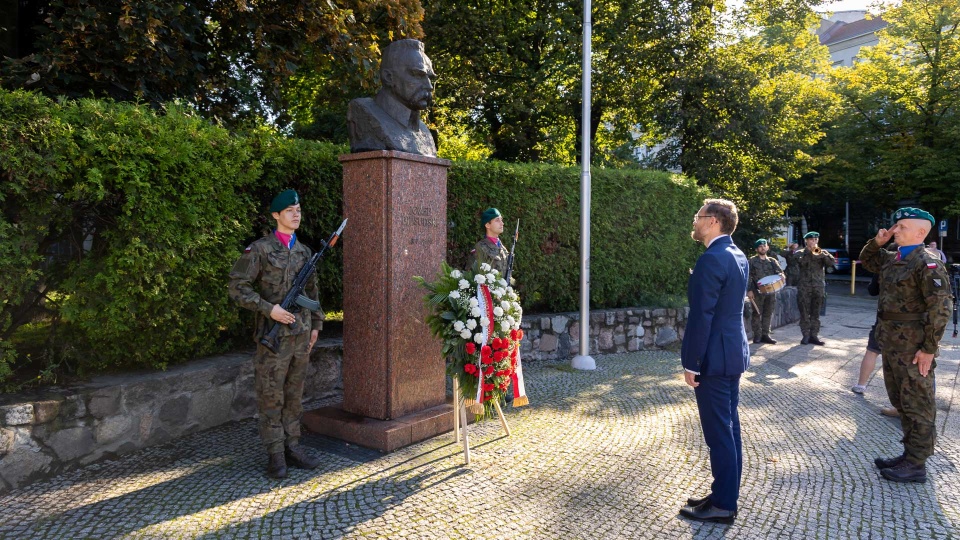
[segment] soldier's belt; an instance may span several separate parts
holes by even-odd
[[[923,319],[923,313],[906,313],[888,312],[878,311],[878,318],[882,320],[891,321],[919,321]]]

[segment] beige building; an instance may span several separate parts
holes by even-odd
[[[828,47],[833,67],[851,66],[857,61],[860,48],[878,45],[879,40],[876,32],[889,24],[877,15],[867,19],[867,11],[858,10],[837,12],[822,20],[817,32],[821,44]]]

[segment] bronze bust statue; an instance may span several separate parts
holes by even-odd
[[[380,77],[382,87],[374,98],[361,98],[350,101],[347,117],[351,152],[355,153],[374,150],[394,150],[427,156],[436,157],[436,145],[430,132],[420,118],[420,111],[432,105],[435,74],[430,60],[425,54],[422,42],[410,38],[393,42],[384,49],[381,62]]]

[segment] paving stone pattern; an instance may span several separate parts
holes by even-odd
[[[255,421],[236,422],[22,488],[0,497],[0,538],[199,538],[580,539],[705,539],[709,538],[778,539],[960,539],[960,459],[957,375],[960,353],[958,340],[945,338],[937,375],[939,440],[935,456],[928,463],[929,482],[921,485],[899,485],[882,480],[872,462],[875,456],[899,453],[899,422],[877,414],[886,403],[880,374],[874,376],[864,397],[851,392],[875,306],[869,299],[832,297],[821,333],[828,347],[799,346],[800,332],[795,324],[776,330],[777,345],[752,346],[754,366],[743,380],[741,402],[744,445],[744,471],[740,515],[733,526],[692,523],[676,516],[686,496],[706,494],[711,478],[691,390],[683,384],[676,352],[646,351],[598,357],[596,372],[574,372],[561,363],[530,363],[525,370],[532,406],[507,410],[513,436],[505,438],[496,420],[470,426],[472,464],[468,467],[449,434],[385,455],[312,434],[304,441],[324,462],[317,471],[292,470],[286,481],[270,481],[261,474],[266,459],[257,443]]]

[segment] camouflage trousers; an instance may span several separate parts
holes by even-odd
[[[310,331],[295,335],[281,337],[279,351],[275,354],[259,344],[254,358],[255,386],[259,418],[258,423],[259,434],[269,453],[283,452],[285,444],[289,445],[298,443],[300,435],[300,423],[303,410],[302,398],[307,367],[309,362],[309,351]]]
[[[936,437],[936,408],[934,388],[935,384],[935,361],[926,377],[920,375],[918,366],[913,364],[914,353],[890,353],[883,348],[882,363],[884,382],[890,402],[900,413],[904,450],[906,457],[913,463],[922,464],[933,454]]]
[[[797,296],[800,315],[799,325],[803,336],[815,336],[819,335],[820,327],[820,313],[823,302],[824,289],[819,287],[799,287]]]
[[[758,339],[763,336],[769,336],[771,331],[771,326],[772,316],[776,307],[776,294],[754,294],[754,300],[761,313],[758,315],[755,309],[751,315],[751,325],[753,333],[753,339]]]

